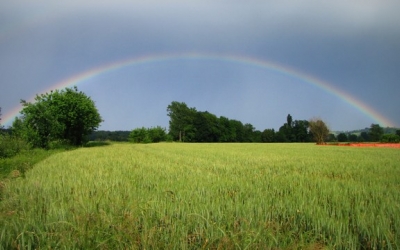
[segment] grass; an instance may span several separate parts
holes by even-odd
[[[400,249],[400,167],[400,153],[399,149],[381,148],[320,147],[310,144],[186,144],[182,143],[132,144],[125,143],[101,147],[83,148],[50,156],[25,173],[25,177],[9,178],[3,185],[0,206],[0,248],[18,248],[139,249],[367,249]]]
[[[54,150],[34,149],[29,150],[25,150],[15,156],[8,158],[0,158],[0,181],[8,177],[12,177],[11,175],[15,176],[16,175],[20,176],[24,176],[25,172],[32,168],[35,164],[56,153],[62,152],[62,150]]]

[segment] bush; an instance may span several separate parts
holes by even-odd
[[[22,139],[18,137],[6,134],[0,134],[0,158],[6,158],[11,157],[15,155],[24,150],[28,150],[30,148],[28,143]]]
[[[164,128],[157,126],[158,127],[150,128],[144,128],[146,127],[139,128],[132,130],[129,136],[130,141],[136,143],[154,143],[164,141],[168,140],[167,139],[167,135]]]

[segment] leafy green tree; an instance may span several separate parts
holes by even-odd
[[[295,120],[293,123],[292,133],[294,138],[294,141],[299,142],[306,142],[310,141],[310,137],[308,132],[309,122],[306,120]]]
[[[137,128],[131,131],[130,135],[129,136],[130,141],[134,142],[135,143],[146,143],[150,142],[150,140],[148,134],[148,129],[147,129],[144,127],[140,128]]]
[[[280,130],[281,131],[276,132],[275,135],[275,141],[278,142],[288,142],[287,137],[286,139],[286,134]]]
[[[275,140],[275,130],[273,129],[266,129],[262,132],[261,137],[262,142],[274,142]]]
[[[253,135],[255,131],[255,127],[251,124],[250,123],[246,123],[243,127],[243,132],[244,132],[243,136],[243,140],[241,141],[246,142],[254,142],[254,140]]]
[[[278,142],[291,142],[291,136],[290,131],[286,125],[286,122],[285,125],[284,125],[280,127],[276,136]]]
[[[133,129],[129,135],[129,139],[131,142],[138,143],[155,143],[163,141],[166,141],[167,137],[167,135],[165,129],[159,126],[156,127],[148,128],[143,127],[134,129]]]
[[[75,145],[80,145],[84,142],[85,136],[89,135],[92,131],[96,130],[102,121],[101,117],[93,101],[82,92],[78,91],[77,87],[72,88],[67,88],[63,90],[56,90],[49,93],[42,94],[35,97],[35,102],[31,103],[21,100],[23,106],[21,121],[16,121],[21,127],[25,127],[18,132],[24,133],[24,137],[35,146],[42,147],[48,147],[50,142],[60,140],[66,141],[70,144]]]
[[[329,130],[326,124],[320,119],[313,119],[309,121],[309,125],[310,131],[313,136],[313,137],[317,144],[324,144],[325,141],[329,134]]]
[[[364,132],[361,132],[359,137],[361,138],[358,140],[365,142],[366,142],[370,140],[369,138],[369,134],[367,132],[363,131]]]
[[[196,112],[195,108],[190,108],[183,102],[179,102],[173,101],[167,108],[167,114],[170,118],[169,125],[169,133],[174,137],[172,138],[177,139],[180,141],[190,141],[194,135],[194,131],[193,122]]]
[[[348,140],[351,142],[357,142],[358,140],[358,136],[355,134],[349,134],[348,136]]]
[[[159,126],[155,127],[153,127],[148,129],[148,137],[150,141],[155,143],[168,140],[167,139],[167,134],[165,129]]]
[[[258,130],[254,130],[252,134],[252,142],[262,142],[262,132]]]
[[[400,130],[396,130],[396,135],[400,136]]]
[[[230,126],[233,128],[235,136],[234,141],[235,142],[243,142],[244,140],[244,127],[242,122],[237,120],[230,120]]]
[[[218,125],[220,133],[219,142],[234,142],[236,137],[235,129],[232,127],[229,119],[223,116],[220,116],[218,120]]]
[[[348,140],[348,136],[344,133],[339,133],[337,137],[339,143],[340,142],[347,142]]]
[[[281,142],[294,142],[295,140],[295,136],[293,132],[293,120],[291,115],[289,113],[287,116],[287,122],[282,125],[279,129],[279,131],[281,135],[279,136],[281,140],[285,140]]]
[[[194,122],[195,134],[194,140],[198,142],[217,142],[219,139],[220,135],[220,131],[218,125],[218,119],[215,115],[206,111],[204,112],[197,112],[195,116]]]
[[[371,124],[371,126],[369,130],[369,134],[370,140],[376,142],[380,141],[384,132],[382,126],[381,128],[379,124]]]

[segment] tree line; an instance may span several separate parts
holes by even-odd
[[[188,107],[186,103],[173,101],[167,108],[167,114],[170,118],[169,123],[169,134],[172,140],[183,142],[312,142],[310,141],[324,142],[329,132],[329,130],[323,121],[319,119],[314,119],[309,121],[305,120],[294,120],[290,114],[287,115],[286,122],[276,131],[272,129],[257,130],[252,124],[248,123],[244,124],[240,121],[221,116],[219,117],[207,111],[197,111],[196,108]]]
[[[314,141],[318,143],[333,142],[400,142],[400,130],[396,130],[395,133],[385,133],[383,128],[378,124],[371,124],[371,126],[359,134],[352,134],[340,133],[336,135],[330,132],[327,126],[321,119],[301,120],[294,120],[290,114],[287,115],[285,123],[276,131],[272,128],[268,128],[261,131],[256,129],[252,124],[248,123],[244,124],[240,121],[221,116],[219,117],[207,111],[197,111],[196,108],[188,107],[186,103],[173,101],[167,108],[167,114],[170,118],[169,123],[169,135],[171,140],[185,142],[312,142]]]

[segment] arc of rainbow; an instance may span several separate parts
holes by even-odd
[[[184,53],[182,54],[176,54],[154,55],[132,58],[103,65],[99,67],[88,70],[59,82],[42,92],[43,93],[51,90],[64,88],[79,84],[87,80],[106,73],[125,67],[151,63],[160,62],[164,62],[183,59],[190,60],[212,60],[246,65],[274,71],[289,77],[299,79],[320,89],[333,95],[338,97],[378,123],[385,126],[390,126],[394,127],[394,123],[376,111],[371,107],[347,93],[322,80],[307,74],[301,72],[286,66],[254,58],[230,55],[221,55],[197,53]],[[12,119],[17,116],[21,108],[22,107],[15,107],[4,116],[5,124],[10,123]]]

